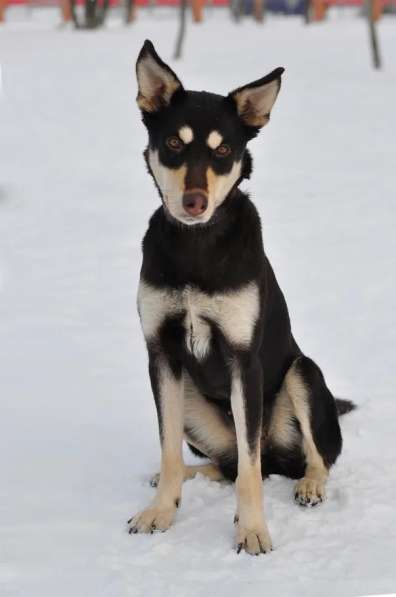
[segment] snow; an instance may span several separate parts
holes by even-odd
[[[0,301],[1,425],[0,448],[1,491],[0,594],[5,597],[88,597],[202,597],[221,591],[224,595],[349,596],[396,592],[395,423],[394,371],[396,328],[394,273],[396,268],[395,171],[396,39],[392,17],[379,24],[385,71],[373,72],[369,59],[366,24],[362,19],[335,12],[329,22],[306,28],[299,19],[271,18],[263,28],[247,20],[237,27],[223,11],[212,11],[202,26],[189,26],[185,57],[177,65],[170,60],[177,26],[168,11],[142,12],[136,25],[126,29],[115,17],[106,30],[95,32],[56,31],[57,13],[34,11],[32,21],[16,9],[0,29],[0,53],[3,87],[0,109]],[[330,477],[327,502],[317,509],[301,510],[292,502],[293,482],[276,476],[265,482],[265,510],[276,551],[260,558],[234,553],[233,542],[234,487],[199,478],[185,483],[182,506],[174,526],[165,534],[128,536],[125,521],[152,498],[149,476],[158,470],[159,450],[155,412],[146,370],[147,360],[135,306],[142,234],[158,200],[141,158],[146,138],[135,103],[134,60],[145,37],[151,38],[188,87],[224,93],[281,65],[286,67],[284,84],[269,127],[251,144],[256,166],[249,188],[262,216],[266,249],[288,300],[295,334],[304,351],[318,360],[334,393],[354,400],[360,408],[343,419],[344,451]]]

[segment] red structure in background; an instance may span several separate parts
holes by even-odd
[[[330,6],[363,6],[366,0],[311,0],[312,14],[312,20],[319,21],[325,18],[327,10]],[[5,8],[8,5],[24,4],[33,6],[46,5],[53,6],[65,4],[69,0],[0,0],[0,22]],[[396,0],[374,0],[374,20],[378,20],[382,15],[385,6],[396,4]],[[206,3],[205,0],[190,0],[193,10],[194,20],[198,21],[202,19],[203,14],[202,9]],[[179,0],[154,0],[154,5],[163,6],[179,6]],[[143,7],[152,4],[152,0],[135,0],[136,7]],[[211,0],[211,4],[218,6],[227,6],[231,0]],[[121,4],[123,0],[109,0],[109,6],[117,6]],[[77,4],[81,5],[85,4],[85,0],[76,0]],[[261,2],[264,0],[255,0]]]
[[[60,4],[59,0],[8,0],[8,5],[14,5],[18,4],[21,5],[25,4],[40,5],[56,5]],[[155,5],[164,6],[179,6],[179,0],[155,0]],[[218,6],[226,6],[229,4],[229,0],[211,0],[211,4]],[[150,0],[136,0],[136,6],[146,6],[151,4]],[[121,4],[121,0],[109,0],[110,6],[116,6]],[[76,4],[85,4],[85,0],[76,0]]]

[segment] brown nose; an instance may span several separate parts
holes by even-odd
[[[183,197],[183,206],[186,212],[191,215],[195,217],[200,215],[204,213],[207,207],[208,203],[207,198],[204,193],[196,191],[186,192]]]

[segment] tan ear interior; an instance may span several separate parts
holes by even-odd
[[[268,123],[271,111],[278,94],[280,85],[277,79],[260,86],[252,87],[247,86],[235,92],[233,96],[237,106],[238,113],[241,118],[248,126],[257,127],[262,127]]]
[[[149,112],[155,112],[165,105],[168,105],[175,91],[181,87],[180,83],[172,73],[158,63],[151,54],[147,54],[139,60],[137,67],[137,75],[139,91],[138,93],[137,102],[141,110]]]

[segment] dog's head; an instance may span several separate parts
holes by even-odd
[[[242,179],[249,176],[251,169],[251,160],[245,146],[269,120],[270,113],[279,91],[283,69],[278,68],[265,77],[235,90],[226,97],[206,92],[186,91],[175,73],[159,57],[150,41],[146,41],[138,57],[136,68],[139,91],[137,101],[149,134],[149,144],[145,154],[146,160],[166,208],[171,217],[186,225],[205,224],[212,219],[217,209],[233,191]]]

